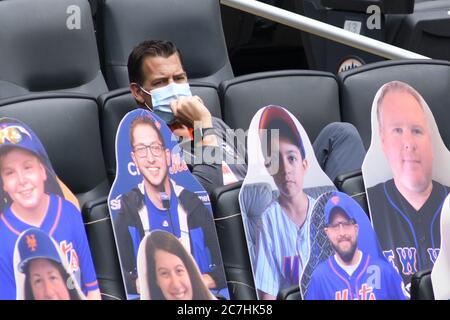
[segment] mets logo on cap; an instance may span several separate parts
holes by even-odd
[[[328,225],[331,220],[333,214],[339,210],[339,212],[345,214],[348,218],[348,219],[352,220],[356,222],[355,217],[354,211],[356,206],[352,203],[353,201],[349,196],[344,193],[340,192],[334,192],[330,198],[327,202],[325,206],[325,220]]]
[[[20,272],[24,273],[26,271],[28,263],[34,259],[43,258],[52,260],[58,263],[62,264],[61,258],[58,252],[57,245],[51,238],[48,234],[41,230],[36,228],[32,228],[23,232],[17,240],[18,244],[18,249],[20,260],[18,268]]]

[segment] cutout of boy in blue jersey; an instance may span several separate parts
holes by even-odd
[[[261,215],[261,230],[257,244],[256,256],[253,262],[255,271],[255,282],[260,299],[268,300],[275,299],[280,290],[299,284],[300,276],[309,258],[310,249],[309,236],[309,225],[313,207],[316,201],[314,196],[309,195],[304,191],[305,175],[310,166],[306,156],[304,141],[296,124],[291,116],[283,107],[272,105],[266,107],[263,111],[258,125],[265,166],[279,191],[279,195],[276,201],[272,201]],[[267,148],[264,147],[264,141],[267,137]],[[319,190],[319,188],[313,187],[312,189]]]
[[[0,197],[3,207],[0,216],[0,277],[1,286],[0,299],[16,299],[16,285],[14,277],[13,255],[16,242],[19,235],[24,231],[33,227],[41,229],[57,241],[71,268],[88,299],[100,299],[100,293],[92,259],[80,211],[73,204],[62,197],[63,192],[58,184],[58,180],[51,166],[44,148],[32,130],[22,123],[14,119],[4,118],[0,120]]]
[[[355,218],[352,199],[336,194],[327,201],[325,208],[325,218],[326,226],[324,230],[335,252],[326,260],[319,264],[313,273],[304,300],[395,300],[401,300],[405,299],[402,280],[398,273],[384,258],[373,253],[368,253],[358,248],[358,238],[359,226]],[[362,230],[367,233],[370,230]]]
[[[16,252],[20,261],[15,271],[25,274],[23,289],[22,291],[18,285],[17,300],[85,300],[86,298],[81,291],[76,280],[69,271],[65,261],[55,241],[47,234],[41,230],[36,228],[32,228],[23,232],[17,241],[16,248]],[[20,275],[16,273],[16,279],[20,278]]]
[[[131,157],[143,178],[142,182],[136,187],[122,196],[121,201],[121,207],[114,221],[114,226],[124,278],[128,295],[140,292],[138,284],[136,250],[145,234],[153,230],[162,230],[174,234],[193,255],[202,274],[203,280],[209,289],[219,289],[226,288],[226,282],[219,247],[211,214],[196,194],[176,184],[169,176],[169,170],[171,159],[171,154],[157,125],[148,113],[136,117],[131,123],[129,130],[130,143],[132,148]]]

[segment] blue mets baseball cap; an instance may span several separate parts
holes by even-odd
[[[274,105],[270,105],[265,107],[264,111],[262,113],[259,124],[259,129],[264,129],[268,130],[273,129],[278,129],[279,131],[280,137],[290,137],[295,143],[299,148],[302,158],[305,159],[305,151],[302,139],[295,123],[290,115],[283,107]]]
[[[48,158],[47,154],[41,142],[30,128],[23,123],[15,119],[9,118],[0,118],[0,154],[2,154],[5,150],[13,148],[19,148],[31,152],[39,157],[47,168],[51,168]]]
[[[329,225],[333,215],[338,212],[344,214],[351,220],[356,223],[355,215],[354,211],[358,209],[356,204],[353,199],[346,194],[341,192],[333,192],[331,198],[327,202],[325,206],[325,224]]]
[[[36,228],[32,228],[27,230],[22,233],[17,241],[18,250],[20,258],[20,262],[18,268],[20,272],[24,273],[29,262],[34,259],[41,258],[49,259],[55,262],[62,264],[61,258],[59,255],[58,250],[55,243],[48,234],[41,230]]]

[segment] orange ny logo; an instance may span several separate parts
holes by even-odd
[[[26,236],[26,242],[29,249],[34,252],[35,251],[37,246],[37,242],[34,234],[31,234]]]
[[[331,202],[335,205],[339,205],[337,204],[341,201],[340,200],[339,196],[334,196],[331,198]]]

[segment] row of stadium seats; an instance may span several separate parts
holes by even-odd
[[[235,17],[221,6],[219,1],[185,0],[148,1],[144,0],[91,0],[89,5],[88,0],[0,0],[0,43],[5,44],[0,47],[0,99],[28,93],[55,90],[85,93],[96,97],[105,92],[127,86],[128,79],[126,67],[128,55],[135,45],[146,39],[165,39],[173,41],[181,49],[184,65],[190,79],[218,85],[221,81],[233,78],[233,73],[227,51],[249,39],[254,21],[246,21],[247,16],[239,15]],[[379,30],[366,30],[364,22],[361,33],[433,57],[448,58],[448,45],[440,46],[433,42],[427,42],[423,32],[433,39],[446,39],[449,28],[450,19],[445,8],[449,8],[449,0],[420,2],[413,15],[386,17],[386,27]],[[324,41],[296,30],[291,30],[303,36],[303,44],[310,68],[335,73],[338,65],[347,55],[358,55],[366,63],[383,60],[350,48]],[[278,1],[283,8],[343,27],[345,20],[366,21],[365,13],[342,13],[338,4],[349,2],[330,1],[338,10],[326,9],[320,5],[324,0],[298,0],[294,1]],[[229,35],[226,42],[222,25],[222,15],[227,26],[233,23],[233,33],[241,34],[243,39]],[[238,21],[230,20],[230,15]],[[420,48],[437,52],[424,51]]]
[[[357,127],[367,148],[370,142],[370,109],[374,95],[381,85],[392,80],[401,80],[415,87],[424,97],[434,114],[445,144],[450,146],[450,131],[446,123],[450,101],[450,63],[436,60],[416,61],[405,60],[376,63],[343,73],[338,77],[326,72],[293,70],[261,73],[238,77],[221,83],[217,92],[214,86],[193,82],[193,91],[205,100],[213,115],[223,118],[233,128],[247,129],[252,117],[260,107],[270,104],[283,105],[301,121],[310,138],[314,139],[322,127],[333,121],[349,121]],[[0,100],[0,116],[14,117],[28,124],[42,140],[58,175],[77,196],[80,201],[88,235],[101,288],[104,297],[124,298],[124,294],[113,234],[106,200],[115,171],[114,143],[117,126],[124,115],[135,107],[132,96],[127,89],[119,89],[102,95],[97,99],[84,94],[57,92],[31,94]],[[240,183],[216,189],[212,200],[218,235],[232,297],[236,299],[256,298],[237,196],[240,188]],[[352,173],[346,177],[340,177],[337,182],[338,188],[353,196],[365,207],[364,187],[360,173]]]
[[[420,61],[405,60],[375,63],[340,74],[337,79],[332,74],[304,72],[296,75],[288,71],[257,74],[241,77],[222,83],[220,89],[224,120],[233,127],[247,127],[252,116],[260,106],[275,103],[285,106],[301,121],[310,138],[314,140],[317,130],[325,123],[333,121],[348,121],[355,125],[362,137],[366,148],[370,145],[371,132],[370,119],[370,112],[376,91],[385,83],[394,80],[404,81],[418,90],[430,106],[447,149],[450,145],[450,131],[446,123],[450,102],[450,94],[447,89],[450,84],[450,63],[436,60]],[[238,196],[241,185],[237,184],[217,189],[212,199],[218,234],[227,275],[231,290],[239,293],[234,296],[242,299],[255,298],[254,291],[247,289],[254,284],[251,275],[246,280],[242,280],[251,270],[247,258],[241,256],[241,252],[231,249],[245,247],[242,225],[238,200]],[[335,183],[339,190],[351,195],[368,212],[364,186],[360,172],[354,172],[337,178]],[[430,282],[429,273],[423,272],[417,276],[426,278],[422,281],[413,281],[412,298],[430,298],[429,286]],[[298,297],[298,291],[287,291],[282,293],[281,298]]]
[[[241,77],[222,83],[220,88],[224,119],[228,123],[236,128],[240,126],[248,126],[250,118],[260,106],[275,103],[286,106],[302,123],[312,140],[314,136],[314,130],[320,128],[320,121],[348,121],[356,126],[367,148],[370,144],[371,133],[370,112],[376,91],[385,83],[394,80],[404,81],[417,89],[428,103],[433,113],[441,135],[446,146],[450,147],[450,131],[446,123],[450,102],[450,94],[447,89],[450,84],[450,63],[436,60],[420,61],[405,60],[375,63],[340,74],[338,78],[326,73],[314,74],[310,72],[295,75],[289,72],[279,72],[258,74]],[[248,257],[242,257],[242,252],[233,249],[245,247],[238,197],[241,183],[216,189],[212,199],[217,229],[226,271],[231,290],[238,299],[255,298],[255,292],[250,289],[253,284]],[[368,212],[364,185],[361,172],[354,172],[337,178],[335,183],[339,190],[351,195]],[[429,299],[433,296],[430,287],[430,273],[429,270],[417,273],[413,281],[411,295],[412,299]],[[290,288],[280,293],[279,298],[294,299],[299,297],[298,289]]]
[[[401,80],[415,87],[424,97],[434,114],[445,144],[450,146],[450,130],[446,124],[450,102],[450,63],[436,60],[418,61],[397,61],[374,63],[336,76],[328,72],[294,70],[260,73],[233,78],[223,38],[218,1],[184,0],[187,8],[173,7],[173,0],[159,1],[130,0],[105,1],[97,22],[106,27],[97,29],[97,33],[103,33],[100,51],[105,53],[105,68],[109,86],[107,86],[101,70],[95,32],[88,3],[84,0],[2,0],[0,6],[0,116],[14,117],[28,124],[42,140],[58,175],[77,196],[80,202],[103,298],[125,298],[118,259],[107,204],[107,196],[115,174],[115,158],[114,145],[116,129],[123,116],[136,106],[128,88],[112,89],[127,86],[126,61],[129,52],[139,41],[150,38],[166,38],[175,41],[183,53],[184,63],[191,80],[193,93],[201,96],[214,116],[221,117],[233,128],[247,129],[254,114],[262,105],[275,104],[284,106],[299,119],[312,141],[325,125],[334,121],[348,121],[356,126],[367,148],[370,142],[370,109],[375,93],[382,84],[392,80]],[[217,230],[231,295],[235,299],[252,299],[256,297],[237,197],[240,187],[238,183],[217,189],[212,199]],[[361,173],[350,173],[336,180],[337,187],[356,198],[367,211]],[[169,10],[163,4],[176,8],[169,22],[173,24],[169,29],[161,12]],[[156,3],[159,9],[154,11],[156,20],[143,8],[150,3]],[[77,21],[77,10],[68,10],[71,5],[78,6],[80,19]],[[140,34],[141,30],[152,30],[156,32]],[[189,14],[191,6],[198,11]],[[180,25],[179,19],[188,23]]]
[[[87,0],[0,0],[0,90],[0,99],[28,93],[57,90],[89,94],[96,97],[110,90],[128,86],[127,63],[129,53],[139,42],[149,39],[165,39],[173,41],[182,51],[184,65],[190,79],[211,83],[217,85],[222,81],[233,77],[223,33],[220,15],[220,6],[218,1],[189,0],[180,1],[112,0],[104,1],[101,14],[97,16],[97,30],[95,31],[90,7]],[[98,52],[101,52],[106,80],[103,76]],[[97,46],[97,34],[102,34],[98,39],[104,39]]]

